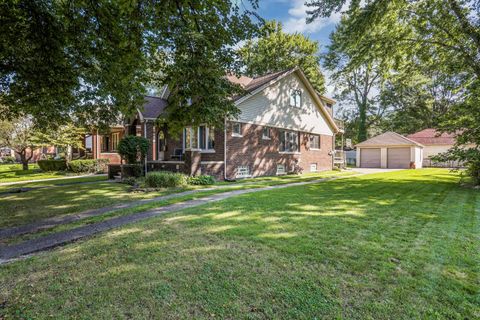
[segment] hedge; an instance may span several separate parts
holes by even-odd
[[[42,171],[64,171],[67,169],[67,165],[66,160],[39,160],[37,163],[39,167]]]
[[[108,159],[82,159],[78,160],[73,160],[68,163],[68,170],[73,172],[76,173],[93,173],[104,172],[108,163]]]
[[[151,172],[147,173],[145,180],[145,186],[152,188],[158,188],[179,187],[187,185],[187,176],[183,174],[179,173],[160,171],[156,172]]]
[[[215,184],[215,179],[213,176],[207,175],[199,175],[201,176],[192,177],[188,177],[188,184],[195,185],[211,185]]]

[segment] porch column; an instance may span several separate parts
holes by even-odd
[[[199,149],[186,149],[185,152],[185,173],[190,176],[196,176],[201,175],[201,154]]]
[[[136,136],[140,136],[141,138],[142,134],[142,126],[140,125],[136,125]]]
[[[153,161],[157,160],[157,150],[156,133],[156,127],[154,124],[152,132],[152,159]]]

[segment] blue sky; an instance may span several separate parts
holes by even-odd
[[[304,4],[305,0],[259,0],[259,5],[260,7],[258,13],[264,18],[269,20],[274,19],[282,22],[284,26],[284,30],[291,33],[295,32],[299,32],[309,37],[310,39],[319,41],[320,47],[320,51],[324,51],[329,42],[329,35],[334,29],[336,24],[340,19],[340,14],[333,14],[331,17],[323,19],[319,19],[310,24],[306,24],[306,11],[307,7]]]

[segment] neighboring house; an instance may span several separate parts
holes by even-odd
[[[394,132],[386,132],[360,143],[356,145],[356,161],[357,167],[368,168],[393,168],[397,169],[402,168],[422,168],[423,150],[423,145],[399,134]]]
[[[341,132],[332,116],[333,100],[318,95],[301,70],[296,68],[255,78],[228,76],[229,80],[242,86],[246,93],[234,99],[240,113],[238,119],[225,121],[225,128],[217,129],[201,126],[197,128],[185,128],[181,137],[170,136],[167,128],[156,127],[156,120],[164,112],[168,100],[158,97],[146,97],[145,103],[136,116],[125,121],[125,125],[112,128],[108,134],[102,135],[96,132],[92,137],[92,153],[94,158],[107,158],[112,163],[120,163],[120,158],[116,150],[119,140],[126,134],[139,135],[147,138],[151,143],[147,157],[147,170],[165,170],[185,172],[189,174],[209,174],[221,179],[230,179],[268,175],[285,174],[291,172],[313,172],[332,169],[335,134]]]
[[[428,128],[407,136],[410,139],[417,142],[422,144],[424,146],[423,163],[424,166],[441,166],[454,167],[461,166],[461,164],[455,161],[446,163],[436,162],[431,159],[434,156],[443,153],[447,151],[454,146],[456,141],[454,133],[441,133],[435,129]],[[475,146],[473,145],[468,145],[467,148]]]

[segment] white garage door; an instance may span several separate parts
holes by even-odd
[[[360,167],[365,168],[380,168],[381,164],[381,149],[379,148],[361,148],[360,153]]]
[[[410,148],[388,148],[387,157],[387,166],[388,168],[397,169],[403,168],[408,169],[410,166]]]

